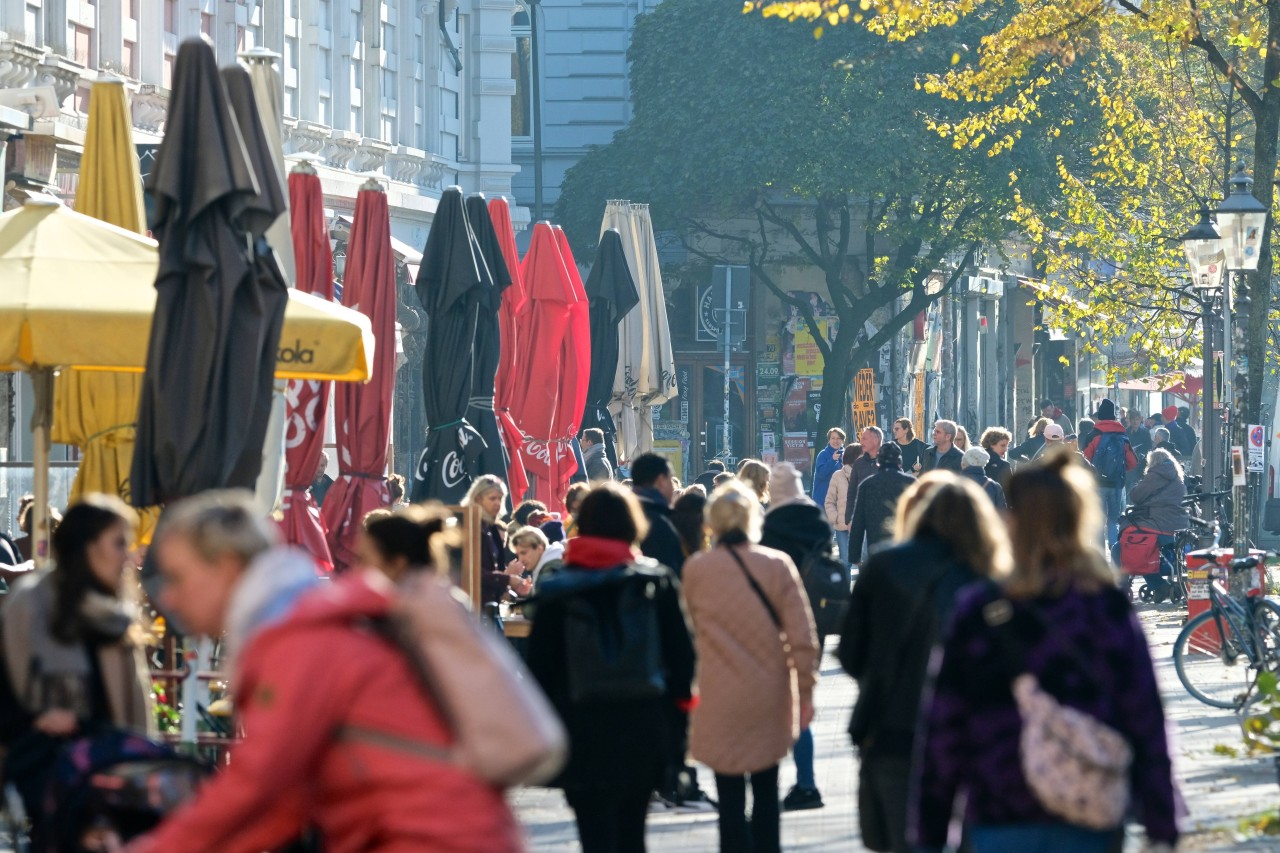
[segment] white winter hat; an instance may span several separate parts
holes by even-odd
[[[962,467],[985,467],[990,460],[990,456],[986,450],[980,447],[971,447],[964,452],[962,459]]]
[[[799,471],[790,462],[779,462],[772,467],[768,488],[771,508],[807,500]]]

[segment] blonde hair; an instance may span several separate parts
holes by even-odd
[[[260,515],[253,501],[253,494],[246,490],[214,490],[183,500],[171,506],[161,518],[154,540],[157,545],[172,536],[181,536],[191,545],[201,559],[211,563],[229,555],[246,566],[255,558],[279,543],[279,535],[274,525]]]
[[[1005,526],[988,497],[973,481],[947,473],[947,477],[932,481],[932,486],[924,490],[908,513],[903,528],[904,538],[915,538],[925,534],[946,543],[952,555],[978,574],[992,578],[1006,578],[1012,570],[1012,558],[1009,538]]]
[[[500,491],[505,499],[508,493],[506,484],[503,480],[495,475],[482,475],[474,480],[460,504],[463,508],[474,504],[478,506],[480,501],[488,494],[494,491]],[[497,515],[502,515],[501,510]]]
[[[1010,479],[1008,497],[1012,512],[1011,534],[1015,566],[1005,585],[1010,596],[1025,598],[1061,594],[1073,588],[1086,593],[1095,592],[1115,582],[1112,571],[1097,546],[1102,530],[1103,516],[1093,475],[1076,460],[1077,454],[1065,449],[1054,449],[1034,463],[1021,467]]]
[[[538,528],[530,526],[523,526],[515,534],[510,537],[509,546],[513,549],[518,546],[522,545],[529,546],[539,546],[545,549],[550,543],[544,532]]]
[[[968,450],[970,445],[969,435],[965,427],[957,425],[955,435],[953,441],[954,446],[962,451]]]
[[[1049,418],[1041,417],[1034,422],[1028,431],[1028,438],[1031,438],[1043,435],[1045,429],[1051,422]]]
[[[759,542],[763,515],[760,502],[752,491],[737,480],[732,480],[714,489],[705,509],[705,518],[713,539],[717,540],[729,533],[740,532],[753,542]]]
[[[892,524],[893,539],[897,542],[903,542],[911,537],[911,517],[914,511],[921,506],[931,492],[940,485],[958,480],[958,476],[946,470],[933,470],[923,474],[905,490],[898,500]]]
[[[770,476],[770,469],[761,461],[753,459],[745,459],[739,466],[737,474],[738,479],[746,484],[755,495],[758,501],[763,502],[767,500],[768,488]]]

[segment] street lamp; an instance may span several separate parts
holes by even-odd
[[[1214,300],[1223,283],[1226,264],[1226,254],[1218,228],[1213,224],[1208,206],[1202,203],[1199,213],[1199,223],[1181,237],[1191,274],[1192,285],[1200,302],[1203,334],[1202,340],[1203,372],[1201,403],[1202,424],[1201,437],[1201,454],[1203,462],[1203,491],[1207,494],[1217,490],[1221,459],[1218,436],[1221,420],[1215,416],[1215,378],[1214,359],[1216,332]],[[1206,496],[1200,508],[1204,518],[1212,518],[1214,498]]]
[[[1269,208],[1252,195],[1253,179],[1245,172],[1242,163],[1229,181],[1229,194],[1216,212],[1228,269],[1237,276],[1234,285],[1224,288],[1224,401],[1231,405],[1230,420],[1242,449],[1247,445],[1247,425],[1242,420],[1234,386],[1237,373],[1244,364],[1239,358],[1244,349],[1248,323],[1249,303],[1245,273],[1258,269],[1263,233]],[[1247,486],[1236,493],[1234,505],[1235,554],[1244,556],[1247,550],[1251,524],[1251,514],[1248,509],[1249,493]]]

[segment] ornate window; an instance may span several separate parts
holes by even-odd
[[[512,99],[511,120],[511,136],[516,139],[532,137],[532,46],[530,8],[525,2],[518,2],[519,7],[512,19],[512,33],[517,47],[512,57],[512,76],[516,86],[516,92]]]

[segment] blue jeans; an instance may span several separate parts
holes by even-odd
[[[1065,853],[1106,853],[1112,840],[1118,831],[1098,831],[1062,824],[1016,824],[989,826],[970,826],[968,830],[972,853]]]
[[[1119,521],[1125,507],[1123,486],[1110,487],[1103,485],[1100,489],[1100,494],[1106,519],[1106,548],[1108,553],[1117,545],[1119,536]]]
[[[812,731],[808,728],[804,728],[801,732],[793,748],[793,756],[797,773],[797,787],[804,788],[816,788],[816,784],[814,768],[814,755],[815,751]]]
[[[835,537],[840,560],[847,566],[850,562],[848,554],[849,546],[849,536],[850,534],[848,530],[843,531],[835,530]]]

